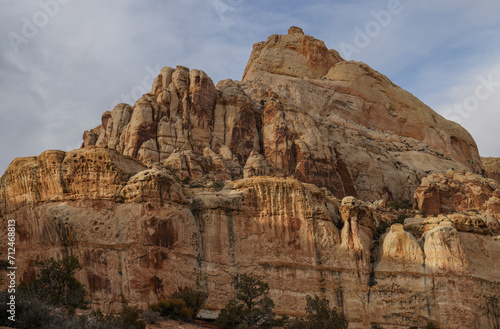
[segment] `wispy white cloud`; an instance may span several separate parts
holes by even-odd
[[[451,83],[443,92],[441,102],[434,107],[439,112],[449,119],[459,123],[470,132],[475,139],[478,145],[480,153],[485,156],[498,156],[500,152],[498,125],[500,121],[500,62],[498,55],[495,60],[486,61],[466,69],[455,83]]]

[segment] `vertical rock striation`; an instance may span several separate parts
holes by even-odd
[[[500,189],[494,160],[484,159],[484,168],[473,139],[461,126],[446,120],[366,64],[343,60],[336,51],[328,49],[325,44],[293,26],[286,35],[274,35],[255,45],[241,81],[224,80],[215,85],[203,71],[164,67],[153,83],[152,90],[132,105],[121,104],[103,114],[101,125],[84,133],[83,148],[69,152],[47,151],[36,157],[15,159],[0,179],[0,218],[3,226],[9,218],[16,220],[18,281],[26,281],[35,276],[33,263],[44,258],[76,254],[84,266],[77,276],[87,287],[94,306],[108,311],[129,304],[144,308],[186,285],[209,293],[205,307],[218,312],[234,294],[234,283],[242,273],[252,273],[269,282],[277,312],[303,316],[306,295],[321,295],[346,316],[352,328],[365,328],[374,323],[393,328],[421,327],[431,320],[443,328],[498,328],[500,284]],[[414,210],[392,210],[387,207],[392,200],[414,202]],[[392,222],[407,216],[403,225]],[[7,240],[4,231],[0,238],[4,246]],[[388,222],[394,225],[382,232]]]

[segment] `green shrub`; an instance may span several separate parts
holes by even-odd
[[[186,307],[190,309],[192,313],[192,319],[196,318],[196,317],[203,305],[205,301],[208,297],[208,294],[204,292],[195,290],[191,288],[185,287],[170,295],[170,298],[175,299],[179,299],[185,302]]]
[[[144,321],[140,320],[140,313],[138,309],[126,306],[119,315],[120,316],[115,317],[116,328],[125,329],[145,329],[146,325]]]
[[[51,315],[53,308],[48,305],[35,297],[31,296],[24,296],[18,300],[18,304],[16,306],[16,324],[19,328],[28,329],[37,329],[51,327],[47,324],[54,323],[54,315]]]
[[[187,306],[185,302],[181,299],[175,298],[168,298],[170,299],[160,301],[156,303],[149,305],[149,309],[153,311],[157,312],[163,317],[173,320],[180,320],[188,322],[192,321],[194,318],[193,314],[193,310]]]
[[[374,236],[374,240],[378,240],[378,238],[386,232],[387,228],[389,228],[391,225],[391,223],[387,222],[380,222],[376,229]]]
[[[1,260],[0,261],[0,271],[6,271],[8,267],[10,267],[11,266],[8,260],[3,259]]]
[[[422,329],[439,329],[439,327],[434,324],[434,323],[430,321],[430,323],[429,321],[425,327],[422,327]]]
[[[76,271],[82,269],[77,257],[73,256],[67,256],[58,261],[52,258],[36,263],[39,272],[36,278],[28,283],[24,283],[19,286],[19,291],[37,298],[44,301],[48,304],[54,306],[61,306],[77,308],[82,308],[87,306],[88,302],[86,298],[87,294],[84,285],[75,278]]]
[[[167,300],[161,300],[148,306],[151,311],[156,312],[161,316],[173,320],[181,320],[187,322],[191,322],[195,319],[208,296],[208,294],[204,292],[185,287],[180,289],[180,290],[171,294]]]
[[[193,314],[193,310],[191,308],[187,307],[183,307],[180,312],[180,318],[183,319],[187,319],[192,320],[194,318]]]
[[[222,189],[224,186],[225,185],[224,182],[220,181],[216,181],[209,187],[212,188],[218,191]]]
[[[410,217],[410,216],[406,214],[400,214],[394,222],[395,223],[403,224],[404,225],[405,218],[406,219]]]
[[[83,316],[79,318],[83,324],[82,328],[89,328],[104,329],[146,329],[146,323],[139,319],[139,312],[136,308],[132,308],[127,306],[117,315],[113,313],[107,314],[103,314],[100,309],[92,312],[88,317]]]
[[[405,201],[392,201],[388,203],[388,207],[395,210],[405,209],[409,209],[410,207],[409,203]]]
[[[162,300],[156,303],[149,305],[151,306],[148,307],[154,311],[159,312],[161,316],[168,317],[174,314],[180,314],[180,310],[184,307],[186,306],[185,302],[179,299],[169,299],[167,300]]]
[[[329,300],[325,298],[321,298],[317,296],[312,297],[308,295],[306,298],[306,310],[307,316],[302,319],[296,319],[289,324],[288,328],[293,329],[314,329],[318,328],[327,329],[345,329],[348,327],[348,323],[343,314],[338,314],[335,308],[330,309],[329,304]]]
[[[16,293],[15,298],[16,305],[15,322],[14,322],[7,318],[12,314],[7,313],[7,304],[10,300],[10,294],[5,291],[1,291],[0,294],[0,319],[0,326],[28,329],[35,329],[56,328],[52,325],[55,319],[54,307],[53,307],[33,296],[27,295],[23,293]]]
[[[162,320],[160,313],[148,308],[142,313],[142,317],[146,323],[151,324],[155,324]]]
[[[103,314],[100,310],[94,311],[89,315],[85,315],[77,316],[71,312],[71,309],[58,308],[45,301],[39,299],[35,296],[23,293],[16,293],[16,321],[12,322],[7,318],[8,314],[2,307],[0,317],[0,326],[11,327],[21,329],[52,329],[56,328],[73,329],[145,329],[145,323],[139,319],[139,311],[134,308],[126,307],[118,314]],[[5,306],[9,295],[5,292],[0,292],[0,303]]]
[[[287,316],[280,319],[275,319],[276,315],[273,311],[274,303],[272,299],[268,296],[269,292],[269,285],[253,276],[244,274],[240,276],[236,286],[236,298],[230,300],[224,309],[220,313],[215,322],[218,328],[226,329],[241,328],[271,328],[277,326],[282,326],[287,320]]]

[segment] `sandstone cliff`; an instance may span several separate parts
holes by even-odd
[[[306,294],[322,294],[349,319],[350,328],[367,328],[373,322],[392,328],[406,328],[432,320],[443,328],[498,328],[500,317],[498,298],[500,294],[500,183],[478,175],[484,169],[474,141],[462,127],[445,119],[365,64],[343,60],[338,54],[298,28],[291,28],[288,35],[271,36],[267,41],[255,44],[242,81],[224,80],[215,85],[203,71],[164,67],[149,92],[132,105],[122,104],[103,114],[101,125],[84,133],[83,148],[69,152],[47,151],[38,156],[14,160],[0,179],[0,214],[3,226],[8,219],[16,219],[18,280],[34,278],[34,261],[69,254],[77,255],[85,267],[77,276],[88,288],[94,306],[109,310],[128,304],[144,307],[187,285],[210,293],[205,307],[216,312],[230,299],[239,273],[254,273],[269,282],[278,313],[303,315]],[[414,210],[391,210],[390,200],[414,201]],[[3,231],[0,238],[4,246],[7,237]]]
[[[396,86],[386,77],[362,63],[343,60],[337,52],[330,50],[320,41],[303,33],[300,28],[291,28],[288,35],[273,35],[265,42],[256,43],[241,82],[229,80],[220,81],[215,87],[210,78],[202,71],[179,66],[175,69],[164,67],[154,82],[151,92],[139,99],[134,106],[122,104],[103,114],[101,125],[85,133],[83,146],[92,145],[114,149],[123,154],[137,158],[147,165],[161,164],[175,172],[179,177],[195,179],[210,173],[221,179],[242,178],[242,170],[248,161],[254,161],[250,154],[261,155],[266,161],[264,172],[272,172],[278,176],[291,176],[308,183],[327,188],[337,197],[357,196],[365,200],[385,198],[399,200],[411,200],[420,180],[430,172],[444,172],[448,169],[466,169],[478,173],[483,169],[475,142],[466,130],[436,113],[409,93]]]
[[[22,280],[34,276],[32,265],[33,260],[77,254],[85,267],[78,277],[89,289],[95,307],[110,309],[127,302],[142,307],[166,296],[180,287],[189,286],[208,291],[208,306],[216,311],[231,297],[237,274],[250,272],[260,276],[270,283],[272,296],[279,311],[294,315],[302,315],[306,294],[321,293],[346,314],[353,328],[365,328],[370,322],[403,327],[415,324],[424,324],[431,319],[446,328],[495,328],[490,323],[498,320],[496,297],[500,293],[498,264],[500,245],[490,230],[480,230],[481,223],[476,231],[464,222],[473,216],[406,219],[405,227],[397,223],[385,234],[378,238],[373,235],[384,216],[370,205],[349,196],[341,202],[324,189],[289,178],[258,177],[233,181],[220,190],[182,186],[164,170],[137,167],[138,172],[117,173],[118,162],[133,159],[109,156],[117,153],[106,149],[76,150],[79,163],[89,162],[95,154],[101,154],[96,163],[102,177],[114,177],[109,191],[102,195],[88,187],[100,182],[97,175],[85,182],[77,181],[67,182],[65,193],[58,185],[65,181],[56,173],[36,176],[53,162],[52,154],[60,155],[63,164],[68,155],[52,152],[11,165],[1,182],[18,182],[18,188],[10,191],[2,208],[3,218],[16,219],[18,236],[18,262]],[[29,195],[41,195],[31,186],[46,186],[52,184],[54,198],[50,200]],[[77,199],[71,191],[79,191]]]

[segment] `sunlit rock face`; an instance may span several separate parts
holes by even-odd
[[[102,125],[84,132],[82,148],[71,152],[47,151],[35,157],[15,159],[0,179],[0,216],[4,227],[8,219],[16,219],[18,280],[25,281],[35,276],[34,261],[76,254],[84,267],[77,277],[87,286],[93,307],[111,311],[127,304],[144,308],[186,285],[209,293],[205,308],[217,311],[234,295],[234,285],[241,273],[253,273],[269,283],[278,314],[304,315],[306,295],[323,295],[350,321],[350,328],[366,328],[374,322],[390,329],[425,325],[431,320],[442,328],[496,328],[500,320],[498,301],[500,294],[500,195],[493,165],[481,162],[474,140],[461,126],[446,120],[366,64],[343,60],[338,53],[294,26],[286,35],[274,35],[255,45],[241,81],[224,80],[215,85],[203,71],[179,66],[162,68],[151,89],[133,105],[121,104],[103,114]],[[395,211],[388,206],[392,200],[413,202],[415,210]],[[392,223],[400,214],[410,216],[402,222]],[[384,233],[382,223],[391,223]],[[0,239],[6,241],[5,230]]]
[[[485,171],[486,176],[490,178],[494,179],[498,182],[500,182],[500,158],[488,157],[486,158],[482,157],[481,160],[482,160]]]
[[[474,210],[484,212],[491,218],[500,219],[500,183],[496,180],[485,178],[480,175],[468,172],[460,171],[449,171],[445,174],[433,174],[423,179],[421,185],[416,189],[414,197],[414,203],[416,208],[429,214],[447,213],[470,210]],[[500,234],[499,226],[500,222],[493,220],[489,224],[493,230]]]
[[[336,51],[328,49],[323,42],[303,33],[300,28],[290,28],[288,35],[272,35],[266,41],[255,44],[241,81],[224,80],[215,85],[203,71],[180,66],[163,68],[155,80],[151,92],[140,98],[133,106],[122,104],[103,114],[101,125],[84,133],[84,146],[107,147],[140,160],[149,167],[157,163],[183,172],[178,175],[194,180],[210,173],[223,180],[243,178],[246,164],[255,166],[258,154],[264,159],[258,165],[261,169],[246,170],[246,175],[273,174],[282,177],[292,176],[301,181],[326,188],[337,197],[356,196],[364,200],[388,199],[412,200],[414,191],[422,178],[433,172],[444,173],[447,169],[467,170],[480,173],[483,167],[474,141],[467,131],[457,124],[443,118],[412,95],[395,85],[386,77],[363,63],[343,60]]]

